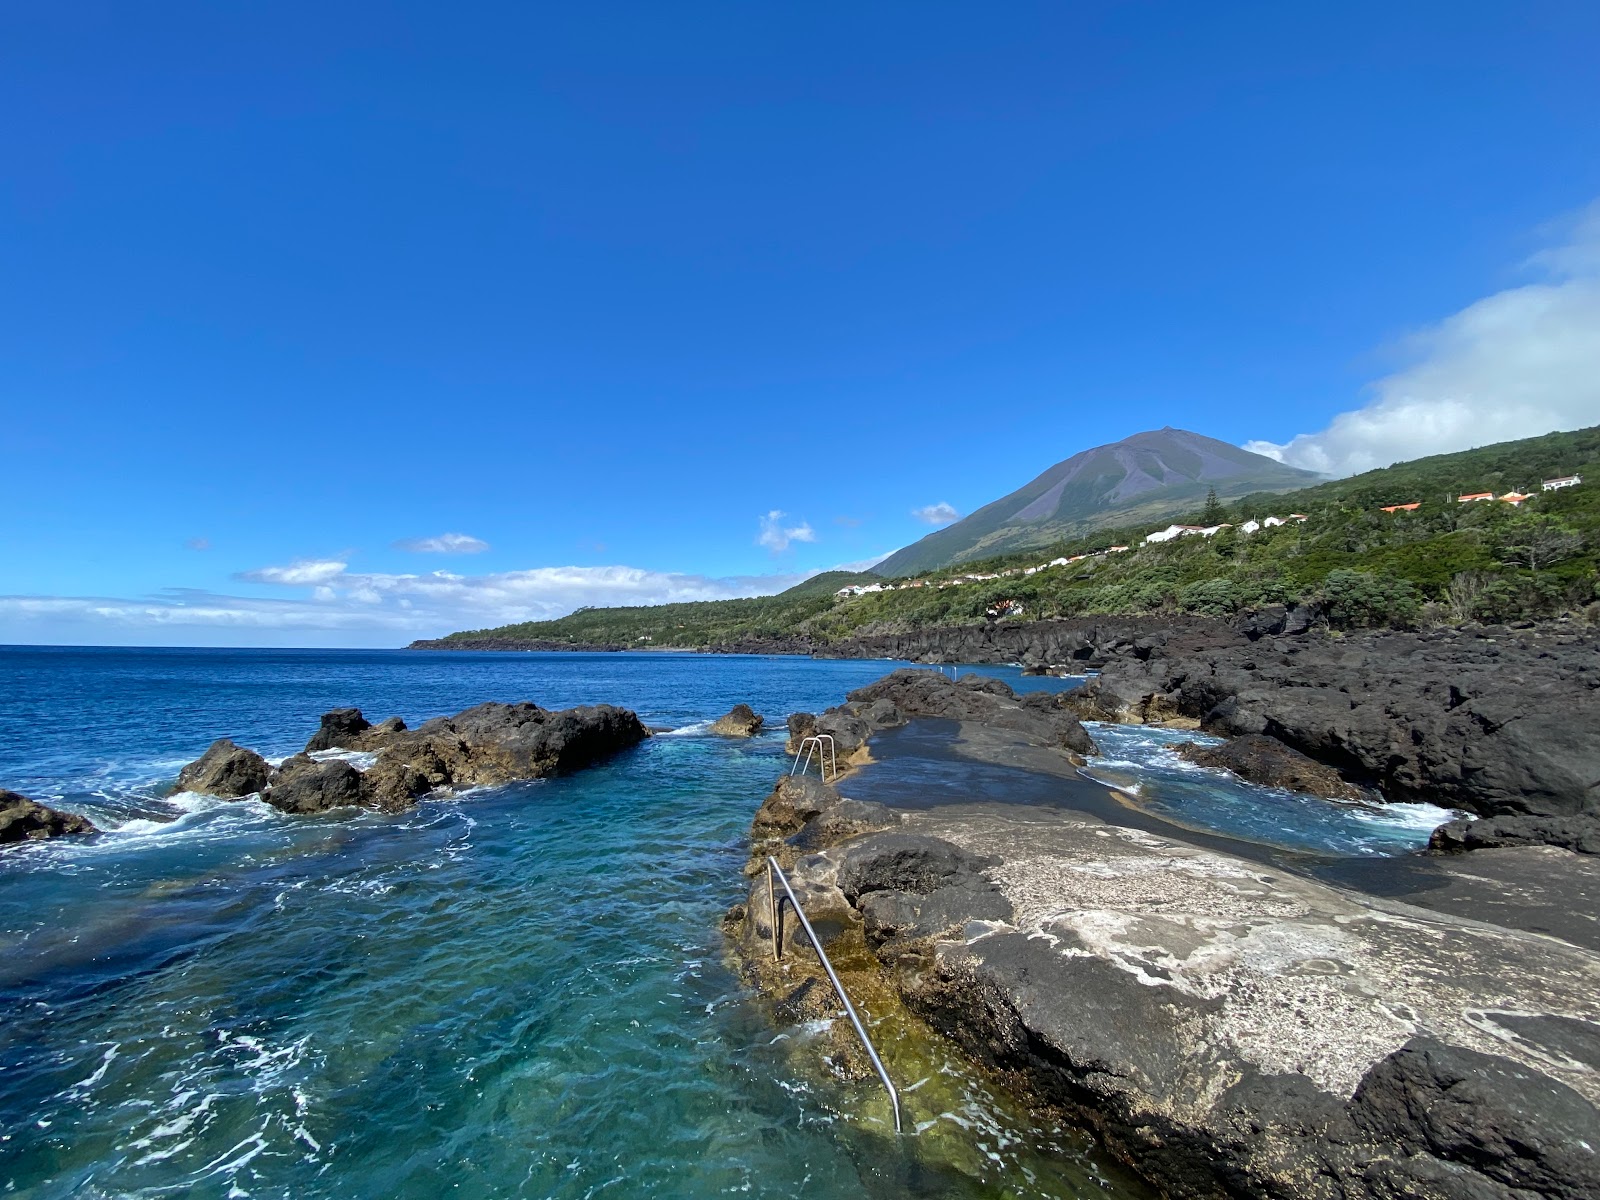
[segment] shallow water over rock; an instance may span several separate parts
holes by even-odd
[[[821,708],[887,671],[889,663],[666,656],[5,649],[0,656],[0,783],[90,817],[109,833],[6,850],[0,865],[0,1186],[19,1196],[371,1197],[751,1194],[818,1197],[1144,1196],[1100,1164],[1082,1135],[1034,1124],[941,1048],[902,1028],[884,1029],[889,1052],[930,1106],[921,1135],[896,1141],[884,1133],[876,1088],[832,1077],[797,1030],[776,1029],[725,964],[720,915],[743,891],[744,834],[755,806],[785,765],[781,732],[738,741],[706,736],[703,724],[743,700],[779,728],[785,712]],[[647,723],[679,729],[575,776],[472,792],[397,815],[288,816],[259,802],[163,795],[180,766],[224,733],[276,759],[300,749],[325,710],[347,704],[413,722],[487,699],[532,699],[553,709],[596,699],[633,707]]]

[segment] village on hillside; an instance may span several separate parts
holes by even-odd
[[[975,572],[936,581],[926,578],[848,585],[837,590],[836,597],[847,598],[890,591],[931,587],[941,589],[1011,577],[1024,577],[1094,559],[1136,550],[1132,545],[1114,545],[1105,548],[1067,557],[1058,557],[1035,566],[1017,567],[989,573]],[[1248,536],[1262,529],[1307,522],[1309,514],[1291,513],[1283,516],[1271,515],[1259,519],[1253,518],[1236,525],[1226,522],[1208,526],[1183,524],[1174,524],[1147,534],[1140,545],[1160,544],[1191,536],[1209,538],[1228,528]],[[1537,494],[1515,489],[1499,496],[1492,492],[1463,493],[1453,498],[1455,503],[1500,502],[1519,507]],[[1022,616],[1025,608],[1019,601],[1005,600],[990,608],[986,613],[990,618]],[[1574,474],[1542,480],[1541,492],[1550,492],[1580,485],[1583,477]],[[1377,510],[1387,514],[1416,512],[1421,506],[1421,500],[1384,506]]]

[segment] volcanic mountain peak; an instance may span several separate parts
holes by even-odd
[[[1160,520],[1189,510],[1213,487],[1224,501],[1254,492],[1289,490],[1317,482],[1318,476],[1218,440],[1169,426],[1082,451],[1055,465],[1023,487],[892,555],[875,569],[881,575],[898,576],[1001,553],[1045,545],[1099,527]]]

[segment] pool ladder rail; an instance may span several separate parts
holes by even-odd
[[[838,774],[834,740],[831,734],[820,735],[809,735],[802,740],[796,751],[794,762],[791,769],[791,776],[807,773],[814,752],[825,783],[831,774],[836,779]]]
[[[903,1132],[901,1107],[898,1093],[868,1033],[811,925],[783,870],[774,857],[767,856],[768,885],[774,961],[782,959],[781,902],[773,880],[782,884],[782,889],[800,922],[827,975],[829,980],[891,1101],[896,1135]]]

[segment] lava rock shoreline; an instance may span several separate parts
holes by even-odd
[[[1576,1200],[1600,1193],[1600,953],[1560,941],[1365,895],[1208,849],[1075,813],[985,802],[908,812],[848,797],[849,776],[829,784],[811,776],[781,778],[752,821],[749,896],[726,920],[736,960],[788,1020],[828,1015],[833,1004],[805,939],[786,921],[784,969],[772,963],[765,855],[777,856],[827,946],[866,944],[874,969],[911,1011],[1038,1106],[1075,1118],[1167,1195],[1288,1199]],[[987,694],[1002,702],[959,720],[1033,748],[1054,740],[1003,725],[1028,703],[997,681],[949,682],[931,672],[897,672],[835,712],[887,729],[912,714],[879,707],[890,693],[916,707],[951,711]]]
[[[1388,801],[1421,801],[1497,820],[1473,837],[1463,821],[1441,830],[1433,848],[1448,852],[1495,846],[1547,844],[1593,854],[1600,846],[1600,692],[1600,631],[1571,621],[1521,628],[1490,626],[1337,635],[1308,626],[1306,613],[1282,610],[1248,615],[1231,625],[1199,618],[1157,621],[1121,618],[930,631],[872,639],[856,647],[866,655],[904,656],[919,661],[1012,662],[1099,670],[1068,702],[1082,719],[1121,723],[1177,724],[1225,737],[1265,736],[1331,770],[1353,790],[1378,792]]]
[[[373,726],[356,707],[327,712],[304,750],[274,767],[259,754],[224,738],[213,743],[202,757],[183,768],[173,789],[235,799],[255,795],[283,811],[305,814],[356,806],[391,812],[408,808],[427,794],[550,776],[582,768],[645,740],[651,734],[632,711],[602,704],[551,712],[529,702],[510,704],[487,702],[447,717],[435,718],[410,731],[397,716]],[[335,751],[370,753],[373,761],[363,769],[340,757],[315,757]]]

